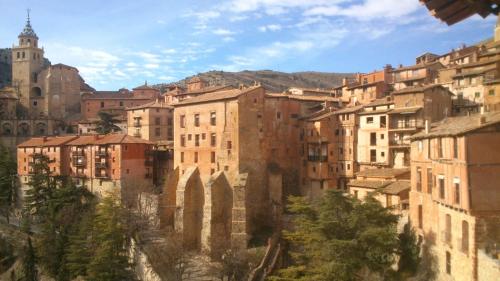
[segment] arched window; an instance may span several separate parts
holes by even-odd
[[[5,123],[4,125],[3,123],[2,129],[2,133],[3,135],[8,136],[12,134],[12,128],[11,124],[7,123]]]
[[[466,253],[468,253],[469,247],[469,229],[468,222],[466,221],[462,221],[462,243],[461,247],[463,252]]]
[[[42,97],[42,92],[41,88],[37,87],[33,87],[31,90],[31,97]]]
[[[38,135],[42,135],[46,134],[46,124],[42,123],[38,123],[36,126],[36,132]]]
[[[18,134],[18,135],[23,136],[27,136],[31,133],[29,132],[30,130],[29,125],[27,123],[23,123],[19,125]]]
[[[24,60],[25,56],[25,52],[22,52],[22,57]]]

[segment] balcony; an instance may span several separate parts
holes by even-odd
[[[73,151],[72,154],[73,157],[85,156],[85,152],[82,150],[76,150],[78,151]]]
[[[107,163],[105,162],[96,162],[95,165],[96,169],[104,169],[108,167]]]
[[[309,155],[308,157],[308,161],[313,162],[327,162],[328,160],[328,156],[313,155]]]
[[[409,139],[405,140],[405,139],[401,140],[390,140],[389,142],[389,146],[394,148],[401,147],[409,147],[411,143]]]
[[[76,167],[82,167],[86,166],[86,161],[85,157],[81,156],[77,156],[79,157],[73,157],[73,165]]]
[[[110,178],[108,177],[110,176],[106,173],[101,173],[97,172],[96,174],[95,172],[95,178],[106,179]]]
[[[96,157],[107,157],[108,155],[107,151],[103,150],[99,150],[97,151],[96,152]]]
[[[397,120],[391,123],[389,130],[395,131],[396,130],[407,130],[411,131],[412,130],[416,130],[422,128],[424,128],[424,121],[422,120],[418,120],[412,119],[414,120]]]

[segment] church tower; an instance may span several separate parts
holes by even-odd
[[[43,92],[38,80],[38,76],[44,65],[44,50],[38,47],[38,37],[32,27],[30,21],[29,9],[28,12],[27,21],[23,30],[18,37],[19,41],[17,46],[13,46],[12,51],[12,86],[16,89],[19,96],[19,100],[25,111],[27,113],[31,116],[39,116],[43,111],[43,107],[45,95]]]

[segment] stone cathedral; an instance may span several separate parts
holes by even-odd
[[[80,111],[80,93],[91,88],[84,82],[76,68],[62,64],[51,65],[49,61],[44,57],[44,49],[40,46],[39,39],[32,26],[29,15],[24,28],[18,37],[18,44],[12,47],[10,56],[11,68],[11,85],[0,89],[0,143],[12,148],[19,143],[32,136],[46,136],[64,134],[70,127],[70,121],[78,118]]]

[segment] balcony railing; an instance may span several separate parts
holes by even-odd
[[[308,161],[313,162],[327,162],[328,158],[328,156],[313,155],[309,155],[308,157]]]
[[[82,150],[76,150],[78,151],[73,151],[72,153],[73,157],[84,156],[85,156],[85,152]]]
[[[86,165],[86,159],[82,156],[78,156],[80,157],[74,157],[73,160],[73,165],[77,167],[87,166]]]
[[[98,178],[105,179],[109,178],[109,175],[106,173],[95,173],[95,178]]]
[[[106,162],[96,162],[95,165],[96,169],[103,169],[108,167],[106,166],[108,166]]]
[[[390,146],[409,146],[410,144],[410,140],[390,140],[389,143]]]
[[[101,157],[107,157],[108,154],[107,151],[103,150],[100,150],[96,151],[96,156]]]
[[[424,121],[422,120],[396,120],[398,121],[391,122],[391,126],[390,129],[412,129],[423,128],[424,126]]]

